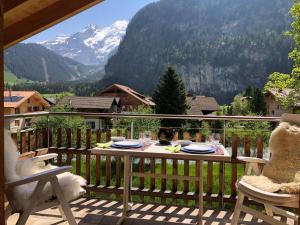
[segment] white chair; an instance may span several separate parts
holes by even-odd
[[[238,223],[241,211],[251,214],[255,217],[261,219],[266,222],[273,225],[283,225],[286,224],[273,218],[273,215],[276,214],[289,218],[293,220],[300,225],[299,216],[284,209],[285,207],[289,208],[300,209],[299,203],[300,201],[300,195],[298,194],[291,194],[279,192],[271,192],[265,191],[250,184],[240,179],[236,184],[238,192],[238,197],[235,208],[234,213],[232,220],[232,225],[237,225]],[[263,174],[263,168],[267,165],[272,161],[272,155],[270,161],[262,159],[257,158],[245,157],[238,157],[239,160],[246,163],[245,175],[250,175],[253,173],[257,176]],[[263,204],[265,208],[266,214],[255,210],[243,204],[243,202],[245,197],[256,202]],[[289,122],[295,125],[300,127],[300,115],[287,114],[282,116],[281,122]],[[296,151],[300,151],[300,149],[293,149]],[[298,156],[299,164],[300,166],[300,159]],[[300,194],[300,184],[299,186],[299,192]]]
[[[5,189],[5,194],[9,203],[5,211],[5,217],[7,221],[9,216],[15,213],[19,213],[20,215],[16,224],[19,225],[25,225],[30,214],[56,206],[58,207],[62,215],[63,219],[67,220],[70,225],[77,225],[67,200],[71,200],[69,196],[77,197],[85,192],[81,187],[85,182],[83,178],[70,174],[71,168],[70,166],[59,167],[47,166],[43,163],[46,160],[57,158],[57,154],[48,154],[31,158],[29,159],[21,160],[17,160],[16,147],[7,132],[5,135],[5,174],[6,178]],[[72,187],[74,184],[66,185],[70,181],[74,181],[76,188],[70,195],[66,194],[66,190],[72,192]],[[32,168],[35,168],[37,172],[31,172]],[[63,190],[61,186],[65,187]]]

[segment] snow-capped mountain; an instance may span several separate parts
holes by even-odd
[[[59,54],[63,56],[68,57],[86,65],[95,65],[104,66],[109,58],[117,49],[122,39],[126,32],[128,21],[123,20],[119,20],[114,23],[110,26],[102,28],[98,28],[97,26],[93,24],[86,27],[82,30],[69,36],[61,35],[57,36],[55,40],[49,40],[38,43]]]

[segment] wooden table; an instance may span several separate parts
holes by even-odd
[[[224,147],[224,155],[210,154],[192,154],[181,152],[175,153],[165,150],[165,146],[159,145],[156,141],[149,146],[149,147],[144,150],[134,149],[118,149],[112,148],[106,149],[96,148],[92,149],[92,154],[110,155],[117,156],[124,156],[124,180],[123,203],[123,212],[122,216],[118,222],[118,224],[121,224],[127,216],[129,209],[130,180],[132,176],[139,177],[146,177],[165,179],[190,180],[199,182],[199,208],[198,223],[202,225],[203,205],[203,161],[229,162],[231,160],[231,156],[228,153]],[[131,160],[133,157],[154,158],[174,159],[183,160],[193,160],[199,162],[200,170],[197,176],[188,176],[164,174],[146,173],[132,172],[131,168],[132,164]]]

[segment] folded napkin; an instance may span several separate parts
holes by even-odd
[[[96,143],[96,146],[102,148],[109,148],[111,146],[112,142],[108,142],[106,143]]]
[[[165,150],[167,150],[173,153],[176,153],[180,151],[181,149],[181,145],[176,145],[178,146],[169,146],[165,147]]]

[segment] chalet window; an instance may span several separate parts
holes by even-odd
[[[281,109],[280,108],[280,105],[277,105],[277,110]]]
[[[94,129],[95,129],[95,122],[93,121],[87,121],[86,123],[89,128]]]
[[[30,99],[29,100],[28,98],[27,103],[30,103]]]
[[[37,106],[35,106],[34,109],[34,111],[39,111],[39,107]]]
[[[20,108],[15,108],[15,114],[20,114]]]
[[[25,119],[25,126],[30,126],[31,124],[31,119],[27,119],[29,118]]]
[[[32,112],[32,107],[30,105],[27,109],[28,112]]]
[[[18,120],[13,121],[15,122],[15,126],[20,126],[20,121]]]

